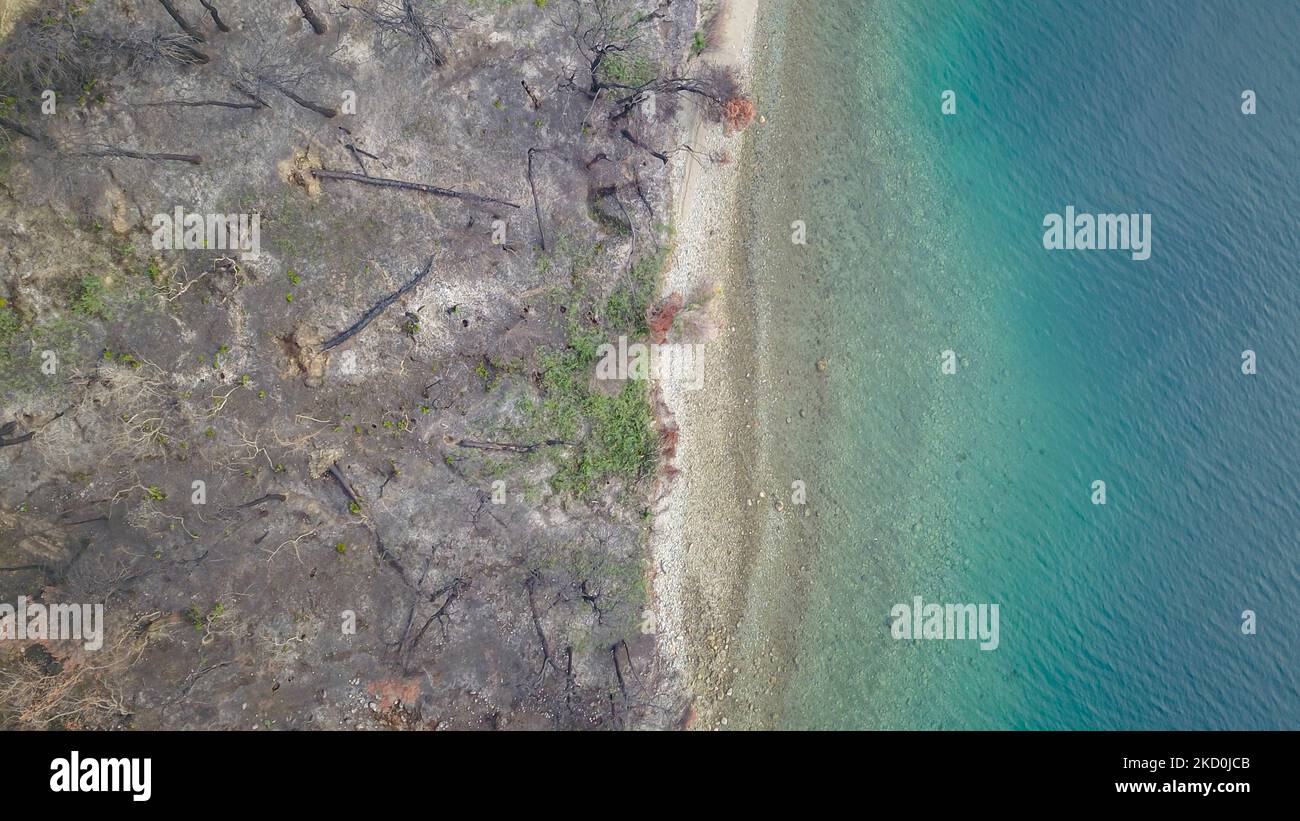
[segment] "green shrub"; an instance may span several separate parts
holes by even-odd
[[[603,82],[634,87],[639,87],[653,81],[657,75],[655,67],[645,56],[623,52],[607,52],[597,71],[598,79]]]
[[[107,306],[104,300],[105,294],[105,286],[102,278],[95,275],[85,275],[77,284],[72,295],[71,308],[74,312],[86,316],[101,318],[107,318],[108,312]]]
[[[544,354],[541,361],[543,398],[536,421],[551,437],[573,440],[584,426],[588,432],[575,451],[551,479],[555,490],[585,497],[604,479],[619,478],[633,482],[653,471],[657,451],[657,440],[653,429],[647,382],[634,380],[626,382],[618,394],[610,396],[590,390],[589,381],[598,358],[598,347],[605,340],[599,330],[583,328],[576,323],[570,327],[569,343],[565,348]]]
[[[6,300],[0,298],[0,349],[7,347],[16,335],[22,324],[21,319],[15,311],[8,305]]]
[[[693,55],[698,56],[702,54],[707,49],[708,45],[707,37],[704,32],[700,30],[696,30],[693,35],[691,49]]]

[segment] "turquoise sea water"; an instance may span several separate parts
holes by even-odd
[[[816,396],[820,417],[789,459],[791,475],[806,477],[820,535],[806,545],[810,563],[792,675],[778,709],[778,726],[829,728],[1297,728],[1300,720],[1300,177],[1300,4],[1289,2],[868,2],[794,0],[773,4],[764,22],[772,47],[756,91],[771,120],[755,137],[756,169],[748,185],[751,270],[758,287],[767,357],[794,349],[802,366],[789,397],[771,399],[778,417]],[[895,641],[886,626],[890,607],[920,594],[927,602],[999,603],[1000,648],[982,653],[973,642]],[[1134,261],[1126,251],[1044,251],[1042,220],[1070,205],[1083,212],[1150,212],[1154,228],[1151,259]],[[799,218],[809,225],[808,247],[791,246],[789,224]],[[1258,114],[1241,114],[1242,89],[1256,91]],[[1245,348],[1258,354],[1258,375],[1240,373]],[[956,92],[957,115],[940,114],[943,90]],[[1107,483],[1107,505],[1091,504],[1091,482]],[[1257,613],[1258,634],[1242,635],[1242,611]],[[945,348],[959,357],[956,375],[939,371]],[[805,366],[816,357],[829,361],[824,376]]]

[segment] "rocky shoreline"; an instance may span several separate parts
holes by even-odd
[[[673,169],[676,239],[673,257],[664,284],[664,293],[707,294],[714,334],[705,346],[705,377],[702,389],[664,379],[658,387],[681,432],[675,466],[681,473],[654,521],[652,540],[656,637],[661,655],[682,674],[694,702],[687,726],[705,729],[725,727],[732,679],[741,672],[737,632],[744,606],[744,587],[757,545],[757,523],[747,513],[743,500],[758,496],[750,478],[758,458],[757,440],[745,432],[754,426],[755,305],[743,265],[739,191],[748,152],[748,138],[706,127],[695,117],[688,120],[686,143],[692,150],[676,154]],[[747,86],[752,80],[758,5],[757,0],[734,0],[719,12],[713,43],[703,59],[731,69]]]

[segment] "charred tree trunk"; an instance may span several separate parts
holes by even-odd
[[[226,33],[231,31],[230,27],[226,25],[220,16],[218,10],[210,0],[200,0],[201,5],[208,11],[219,31]]]
[[[376,186],[418,191],[433,195],[454,198],[476,203],[501,205],[518,209],[519,205],[504,200],[418,183],[375,177],[349,172],[320,169],[311,171],[313,175],[321,179],[347,180]]]
[[[54,141],[49,137],[30,130],[21,124],[12,120],[6,118],[0,117],[0,127],[12,131],[38,143],[47,148],[51,149],[55,148]]]
[[[529,445],[523,445],[511,443],[502,443],[462,439],[455,442],[458,447],[474,449],[500,451],[523,454],[531,453],[542,447],[555,446],[566,446],[574,444],[563,440],[547,440]]]
[[[247,97],[254,102],[261,108],[270,108],[269,103],[261,97],[252,89],[239,82],[231,82],[232,88]]]
[[[307,20],[317,35],[324,35],[328,30],[327,25],[317,12],[313,9],[309,0],[296,0],[296,3]]]
[[[668,163],[669,159],[667,155],[652,148],[646,145],[633,136],[628,129],[622,129],[620,133],[623,137],[634,145],[646,151],[664,163]]]
[[[272,87],[297,104],[315,112],[327,118],[334,118],[338,113],[336,109],[312,101],[302,97],[281,83],[266,77],[257,77],[260,81]]]
[[[200,42],[206,42],[205,38],[200,31],[187,21],[180,13],[177,9],[173,0],[159,0],[160,3],[181,29],[190,37]]]
[[[200,107],[209,106],[236,109],[249,109],[256,110],[265,107],[257,102],[236,102],[216,100],[197,100],[193,101],[179,100],[138,104],[142,107]]]
[[[361,331],[390,305],[402,296],[410,291],[424,279],[431,271],[434,259],[430,257],[424,269],[400,288],[377,303],[356,322],[352,326],[323,343],[321,350],[330,350]]]
[[[128,158],[155,161],[170,161],[183,162],[193,165],[202,165],[202,158],[197,155],[192,155],[169,153],[145,153],[118,147],[109,147],[101,149],[79,152],[78,156],[110,158]]]
[[[528,180],[534,204],[535,215],[540,236],[541,248],[543,252],[547,251],[546,239],[544,231],[542,214],[533,176],[533,156],[536,150],[535,147],[528,150]]]

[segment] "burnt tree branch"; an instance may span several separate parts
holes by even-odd
[[[620,132],[623,137],[635,146],[649,153],[666,164],[669,160],[668,156],[662,152],[656,150],[637,139],[629,130],[625,128]]]
[[[103,148],[80,152],[76,152],[75,156],[80,156],[102,158],[128,158],[152,161],[169,161],[182,162],[194,165],[202,165],[202,157],[195,155],[168,153],[147,153],[114,146],[109,146]]]
[[[528,445],[461,439],[455,443],[458,447],[476,449],[500,451],[523,454],[531,453],[543,447],[554,446],[568,446],[576,444],[564,440],[552,439]]]
[[[200,31],[186,20],[177,9],[173,0],[159,0],[160,3],[181,29],[190,37],[199,42],[206,42],[206,39]]]
[[[55,148],[55,144],[52,138],[29,129],[17,122],[6,118],[0,117],[0,127],[12,131],[33,141],[47,148],[51,149]]]
[[[296,4],[300,9],[304,17],[310,24],[316,35],[324,35],[328,30],[328,26],[324,20],[313,8],[309,0],[296,0]]]
[[[430,257],[424,269],[417,274],[403,286],[379,301],[359,319],[348,328],[325,342],[321,350],[328,350],[342,343],[362,330],[394,302],[410,291],[424,279],[432,269],[433,257]]]
[[[321,179],[347,180],[375,186],[417,191],[433,195],[454,198],[476,203],[501,205],[518,209],[519,205],[505,200],[424,184],[376,177],[350,172],[337,171],[325,169],[312,170],[313,175]]]
[[[291,89],[282,83],[264,75],[260,75],[256,78],[261,82],[275,89],[300,106],[313,111],[327,118],[334,118],[338,113],[336,109],[307,99],[297,94]]]
[[[534,147],[529,149],[528,153],[527,174],[534,205],[535,214],[541,243],[541,250],[546,253],[547,250],[546,239],[543,224],[542,214],[534,180],[533,171],[533,156],[537,149]]]
[[[219,14],[218,10],[210,0],[200,0],[200,4],[208,11],[219,31],[226,33],[231,31],[230,27],[224,23]]]
[[[203,107],[208,106],[235,109],[250,109],[257,110],[266,106],[257,102],[236,102],[216,100],[172,100],[166,101],[137,104],[141,107]]]

